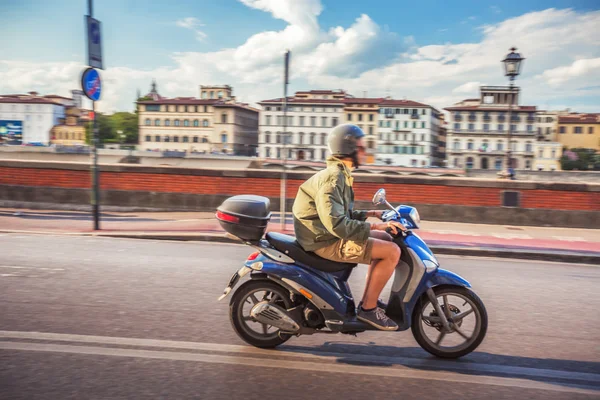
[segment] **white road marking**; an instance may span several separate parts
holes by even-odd
[[[558,236],[553,236],[551,237],[557,240],[573,242],[584,242],[588,241],[584,238],[580,237],[559,236]],[[600,243],[598,245],[600,248]]]
[[[56,271],[64,271],[64,269],[62,268],[50,268],[40,267],[20,266],[16,266],[0,265],[0,268],[19,269],[30,269],[37,270]]]
[[[508,239],[531,239],[533,238],[529,235],[523,234],[503,233],[494,233],[490,235],[497,238]]]
[[[238,355],[224,355],[182,352],[182,351],[161,351],[61,344],[0,341],[0,349],[55,352],[179,360],[304,370],[325,372],[346,373],[416,379],[458,382],[564,392],[591,393],[598,394],[600,390],[568,387],[548,382],[531,381],[520,378],[509,378],[481,375],[481,373],[512,375],[523,377],[550,379],[573,380],[578,383],[595,384],[600,381],[599,374],[473,363],[458,363],[451,361],[363,355],[341,353],[321,352],[315,354],[285,350],[265,350],[247,346],[221,344],[163,340],[33,332],[0,331],[0,339],[13,339],[39,340],[78,343],[162,348],[184,350],[196,350],[223,353],[233,353]],[[339,363],[339,359],[350,361],[383,364],[391,364],[387,367],[361,366]],[[297,361],[283,359],[261,358],[253,358],[252,355],[284,357],[301,360]],[[415,368],[433,368],[437,370],[415,370]]]

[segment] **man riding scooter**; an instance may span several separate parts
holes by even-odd
[[[407,230],[403,225],[395,221],[376,223],[365,222],[368,217],[382,218],[383,210],[353,211],[354,199],[352,170],[357,168],[365,161],[366,151],[363,132],[357,125],[343,124],[332,129],[328,137],[328,145],[332,156],[327,161],[327,168],[317,173],[300,186],[293,207],[295,237],[304,250],[312,252],[323,258],[337,262],[369,264],[363,298],[358,307],[357,318],[381,330],[398,330],[397,324],[385,315],[384,306],[378,299],[379,295],[394,271],[400,257],[400,249],[385,230],[389,229],[394,235],[400,230]]]

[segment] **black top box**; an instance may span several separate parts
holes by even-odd
[[[217,209],[216,217],[219,221],[223,229],[235,236],[247,241],[259,241],[263,236],[271,216],[269,199],[265,197],[252,195],[238,195],[226,199]]]

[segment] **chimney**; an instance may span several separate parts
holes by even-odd
[[[38,92],[34,91],[32,91],[28,92],[29,95],[33,97],[34,97],[38,96]]]

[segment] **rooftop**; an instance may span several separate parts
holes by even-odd
[[[579,114],[563,115],[559,116],[558,120],[559,124],[564,123],[575,123],[592,124],[596,124],[600,123],[600,113],[589,113],[587,114]]]

